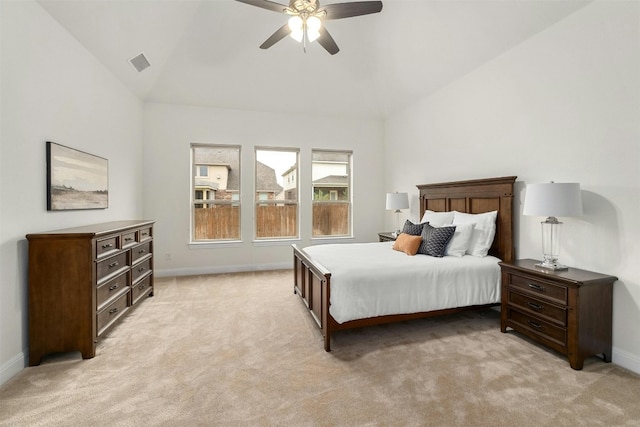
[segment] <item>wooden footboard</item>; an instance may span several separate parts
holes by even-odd
[[[326,351],[330,351],[330,317],[329,312],[330,290],[330,283],[331,273],[321,265],[311,260],[304,251],[293,244],[294,262],[294,293],[298,294],[309,309],[312,316],[320,328],[324,339],[324,347]]]

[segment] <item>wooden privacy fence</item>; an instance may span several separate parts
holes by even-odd
[[[348,235],[350,230],[349,223],[349,203],[318,202],[313,202],[313,237],[332,236],[341,236]]]
[[[212,205],[207,208],[198,208],[194,210],[194,240],[239,239],[240,210],[239,206],[225,205]],[[266,204],[256,206],[256,238],[283,237],[297,237],[297,204],[278,205]],[[343,203],[322,202],[313,204],[313,237],[349,235],[349,204]]]

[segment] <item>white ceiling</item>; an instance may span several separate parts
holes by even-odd
[[[167,103],[289,113],[298,112],[332,115],[381,118],[446,85],[586,5],[591,0],[383,0],[383,11],[377,14],[326,22],[326,27],[342,50],[332,57],[317,43],[309,45],[305,54],[301,45],[287,37],[269,49],[263,50],[257,47],[288,19],[285,15],[230,0],[39,0],[40,4],[121,81],[143,100]],[[152,66],[139,73],[127,61],[143,52]],[[337,0],[325,4],[347,1]]]

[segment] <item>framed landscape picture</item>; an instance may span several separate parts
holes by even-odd
[[[46,145],[47,159],[47,210],[53,211],[64,210],[103,209],[108,208],[108,160],[100,157],[48,141]]]

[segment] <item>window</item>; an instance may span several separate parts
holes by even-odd
[[[240,146],[191,144],[192,177],[192,241],[240,240]]]
[[[255,180],[255,199],[256,239],[291,238],[298,238],[298,188],[295,178],[298,165],[298,151],[293,149],[257,148],[256,153]]]
[[[312,150],[312,185],[313,189],[312,232],[312,237],[348,236],[352,235],[351,220],[351,165],[352,153],[347,151]]]

